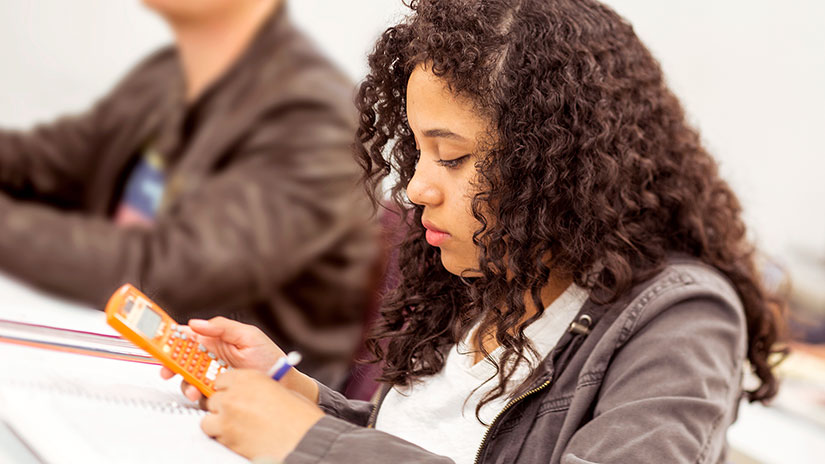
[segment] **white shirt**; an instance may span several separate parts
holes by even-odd
[[[402,438],[431,452],[451,458],[458,464],[473,462],[487,428],[476,418],[475,409],[480,400],[498,384],[498,377],[484,383],[497,373],[492,360],[500,361],[503,348],[499,347],[483,360],[475,364],[471,345],[473,328],[465,339],[452,347],[440,372],[420,380],[409,387],[394,387],[387,394],[380,408],[375,428]],[[572,283],[544,312],[541,318],[525,329],[525,334],[537,351],[538,357],[528,355],[529,365],[521,361],[508,384],[508,393],[521,384],[555,346],[588,297],[588,291]],[[479,415],[488,426],[511,398],[506,394],[483,406]]]

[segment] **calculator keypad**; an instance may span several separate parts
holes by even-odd
[[[168,352],[173,360],[195,377],[209,387],[214,389],[214,381],[218,375],[228,369],[226,362],[217,358],[215,354],[208,351],[204,345],[199,344],[185,333],[179,326],[175,326],[172,331],[171,335],[166,342],[169,348]]]

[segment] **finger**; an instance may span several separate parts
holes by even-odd
[[[205,409],[211,413],[216,414],[219,412],[219,405],[222,400],[223,394],[217,392],[206,399],[205,404]]]
[[[194,386],[183,381],[181,385],[181,390],[186,398],[194,402],[198,402],[201,398],[203,396],[201,392]]]
[[[221,428],[220,425],[221,419],[215,414],[206,414],[202,421],[200,425],[203,432],[207,435],[213,438],[219,437]]]
[[[226,390],[233,383],[233,379],[236,369],[231,371],[225,371],[217,376],[214,383],[214,390],[219,391]]]
[[[184,396],[194,402],[199,400],[202,395],[198,389],[184,380],[182,380],[180,385],[180,389]]]
[[[164,366],[161,367],[160,375],[164,380],[168,380],[175,376],[176,374],[170,369]]]
[[[185,325],[180,326],[180,327],[183,333],[184,333],[189,337],[194,337],[196,336],[196,332],[192,330],[189,326]]]
[[[201,335],[218,338],[227,343],[234,344],[241,344],[244,337],[244,333],[254,327],[221,316],[217,316],[207,321],[199,319],[193,319],[189,321],[189,326],[192,330]]]
[[[225,390],[231,387],[235,382],[242,381],[239,379],[246,379],[250,374],[255,373],[259,374],[259,372],[248,369],[232,369],[234,370],[225,371],[217,376],[215,380],[214,387],[215,391]]]

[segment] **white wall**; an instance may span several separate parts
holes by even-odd
[[[803,247],[825,258],[825,143],[825,46],[825,3],[821,0],[789,0],[782,2],[763,0],[693,0],[689,1],[613,0],[608,2],[633,23],[636,31],[661,62],[672,88],[680,96],[696,126],[700,129],[707,147],[720,161],[723,175],[731,182],[745,205],[746,217],[759,244],[774,252],[791,247]]]
[[[723,172],[741,196],[755,237],[763,247],[775,252],[794,244],[825,255],[825,181],[825,141],[819,136],[825,127],[825,27],[825,3],[820,0],[790,0],[781,3],[764,0],[694,0],[690,1],[612,0],[607,2],[626,16],[662,63],[671,84],[684,103],[710,149],[720,161]],[[82,109],[114,83],[138,58],[170,38],[163,24],[135,0],[3,0],[0,4],[0,126],[24,127],[67,111]],[[379,33],[403,12],[399,0],[291,0],[290,8],[295,18],[355,80],[365,73],[365,57]]]

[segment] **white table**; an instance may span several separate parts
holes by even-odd
[[[115,331],[106,324],[104,313],[100,310],[56,298],[0,273],[0,318],[44,325],[98,333],[116,335]]]
[[[825,462],[825,427],[801,417],[774,407],[766,407],[759,404],[750,404],[743,402],[740,406],[738,421],[729,428],[727,437],[730,447],[736,452],[753,460],[744,462],[757,462],[765,464],[820,464]]]

